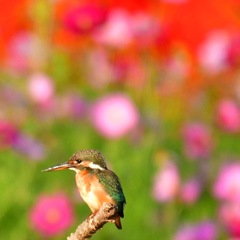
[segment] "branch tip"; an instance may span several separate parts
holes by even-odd
[[[114,222],[115,219],[117,215],[117,206],[114,205],[109,203],[104,203],[100,209],[95,213],[90,215],[84,222],[79,225],[75,232],[76,233],[71,233],[67,240],[86,240],[91,238],[93,234],[94,234],[100,229],[108,222]]]

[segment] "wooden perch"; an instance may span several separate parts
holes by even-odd
[[[108,222],[113,222],[116,217],[117,212],[117,208],[113,205],[108,203],[104,203],[100,210],[95,214],[90,215],[84,222],[79,225],[75,232],[76,233],[71,233],[71,235],[66,239],[69,240],[86,240],[91,238],[94,233],[100,229]]]

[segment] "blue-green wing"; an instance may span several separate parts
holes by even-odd
[[[103,185],[107,193],[110,194],[116,203],[118,207],[118,212],[121,217],[124,217],[124,211],[123,213],[124,207],[125,203],[126,205],[126,200],[120,183],[119,179],[115,173],[109,170],[104,170],[106,171],[99,171],[99,173],[98,174],[100,183]]]

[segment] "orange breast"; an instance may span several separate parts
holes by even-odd
[[[94,212],[98,211],[104,202],[115,204],[114,200],[110,197],[99,182],[98,178],[94,174],[90,174],[86,171],[82,171],[76,174],[76,180],[77,186],[81,196],[83,199],[87,204],[91,210],[93,212]]]

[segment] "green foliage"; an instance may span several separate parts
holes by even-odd
[[[73,123],[60,122],[53,125],[49,130],[53,139],[50,142],[49,154],[45,160],[41,162],[32,162],[19,155],[7,150],[1,152],[1,169],[0,180],[1,196],[0,229],[2,239],[42,239],[30,227],[28,216],[29,211],[39,194],[46,193],[51,193],[62,190],[66,191],[70,198],[74,199],[73,204],[77,218],[74,226],[62,235],[52,239],[63,239],[82,221],[90,214],[90,210],[87,208],[86,204],[78,202],[75,198],[75,180],[72,172],[68,171],[63,171],[47,173],[42,173],[41,170],[49,166],[65,161],[75,152],[81,149],[98,149],[103,152],[110,167],[116,172],[120,179],[126,196],[127,204],[125,208],[125,218],[122,220],[123,230],[119,232],[113,224],[108,224],[92,238],[95,239],[128,239],[130,235],[132,239],[155,239],[157,235],[164,239],[171,239],[178,225],[185,222],[192,222],[206,219],[214,217],[216,208],[215,203],[207,191],[195,205],[189,207],[177,202],[173,202],[165,204],[155,202],[152,197],[151,192],[153,177],[157,169],[153,160],[153,154],[158,147],[158,142],[155,135],[151,134],[147,134],[142,142],[135,144],[130,144],[129,139],[116,140],[112,141],[104,140],[95,134],[92,129]],[[174,149],[174,143],[170,143],[165,146]],[[183,165],[191,171],[191,166]]]

